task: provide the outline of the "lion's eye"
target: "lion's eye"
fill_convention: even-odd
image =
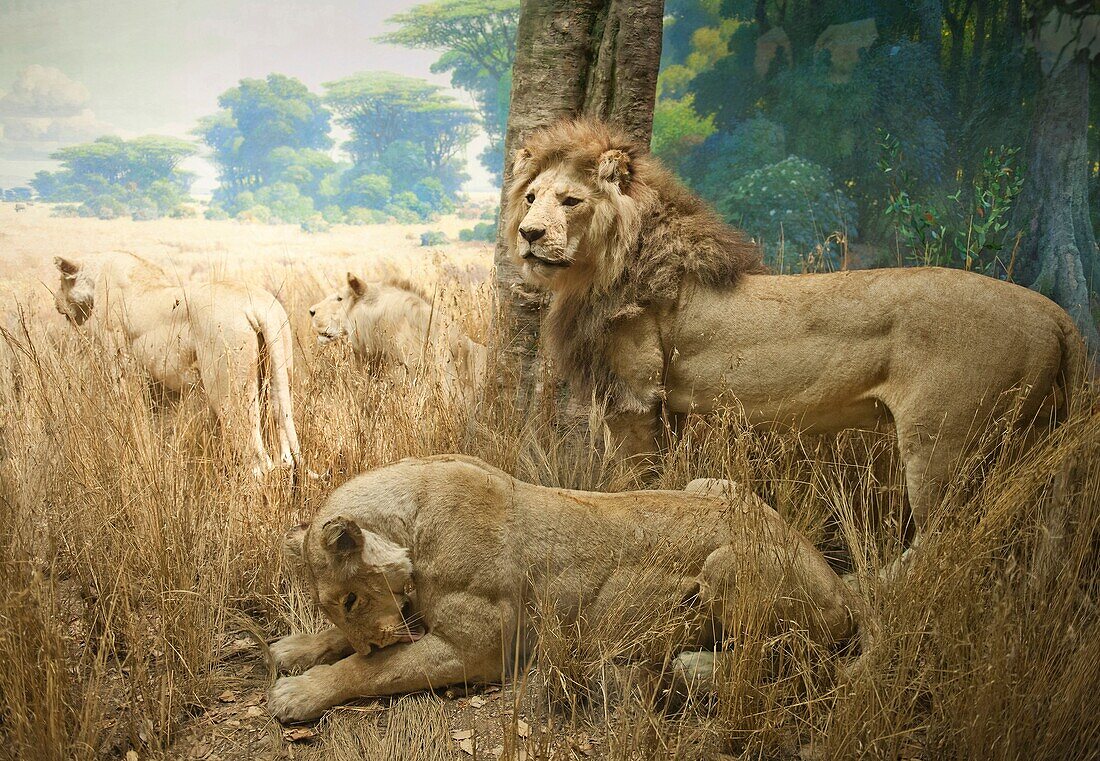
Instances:
[[[342,296],[336,296],[335,300],[338,302],[342,301]]]
[[[578,204],[582,203],[582,199],[574,197],[566,197],[562,202],[563,206],[569,207],[573,207],[578,205]]]
[[[354,606],[357,600],[357,597],[355,593],[349,593],[344,601],[344,608],[346,612],[350,612]]]
[[[534,202],[536,198],[535,194],[533,193],[528,193],[526,196],[526,200],[529,204]]]

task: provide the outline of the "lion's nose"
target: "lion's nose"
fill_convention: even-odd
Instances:
[[[311,317],[315,316],[315,310],[310,308],[309,313]]]
[[[527,242],[532,243],[543,237],[546,231],[545,228],[539,227],[520,227],[520,234]]]

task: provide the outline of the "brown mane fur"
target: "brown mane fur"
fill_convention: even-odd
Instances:
[[[710,206],[689,191],[644,148],[608,124],[590,120],[563,121],[529,135],[524,147],[525,155],[516,162],[508,193],[504,223],[507,242],[514,247],[526,208],[523,199],[528,185],[542,172],[561,163],[571,167],[596,189],[597,209],[581,247],[582,255],[597,260],[597,278],[579,289],[556,293],[543,326],[558,370],[573,382],[582,395],[594,392],[630,406],[649,404],[648,400],[634,400],[614,376],[608,363],[611,329],[615,322],[641,314],[649,305],[675,303],[684,284],[695,283],[711,287],[732,286],[741,274],[766,272],[759,248],[740,232],[725,224]],[[629,167],[619,186],[621,194],[597,173],[602,155],[615,149],[629,156]]]

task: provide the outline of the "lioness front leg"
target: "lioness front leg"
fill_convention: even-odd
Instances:
[[[331,664],[353,653],[354,649],[344,634],[337,627],[331,627],[317,634],[298,633],[282,638],[272,645],[270,650],[275,662],[276,669],[281,673],[297,673],[321,664]]]
[[[279,678],[269,693],[268,704],[274,717],[284,723],[304,722],[318,718],[327,709],[358,698],[385,696],[432,689],[463,682],[481,682],[499,680],[502,675],[502,659],[499,647],[494,648],[491,642],[478,653],[461,652],[448,641],[436,635],[430,634],[413,643],[392,645],[365,655],[356,653],[331,665],[317,665],[301,675]]]

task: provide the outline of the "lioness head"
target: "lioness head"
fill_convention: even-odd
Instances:
[[[89,317],[94,306],[95,286],[94,279],[87,273],[82,265],[71,260],[59,256],[54,258],[54,262],[60,274],[60,284],[54,295],[56,310],[68,320],[81,326]]]
[[[639,234],[638,193],[645,191],[645,185],[633,182],[637,172],[645,163],[644,152],[630,139],[605,124],[586,121],[564,122],[533,133],[514,157],[505,220],[506,235],[528,281],[554,290],[575,283],[593,281],[598,285],[612,283],[625,265],[627,252]]]
[[[406,549],[370,531],[363,529],[350,517],[336,516],[319,525],[299,526],[290,530],[286,536],[284,550],[294,569],[313,587],[318,603],[330,621],[344,633],[357,651],[362,653],[397,643],[416,641],[425,633],[415,620],[414,605],[415,591],[412,581],[413,569]]]
[[[317,334],[319,344],[325,344],[348,336],[351,328],[350,312],[356,304],[365,299],[369,299],[376,288],[349,272],[346,276],[346,283],[338,290],[319,302],[310,307],[309,311],[314,329]]]

